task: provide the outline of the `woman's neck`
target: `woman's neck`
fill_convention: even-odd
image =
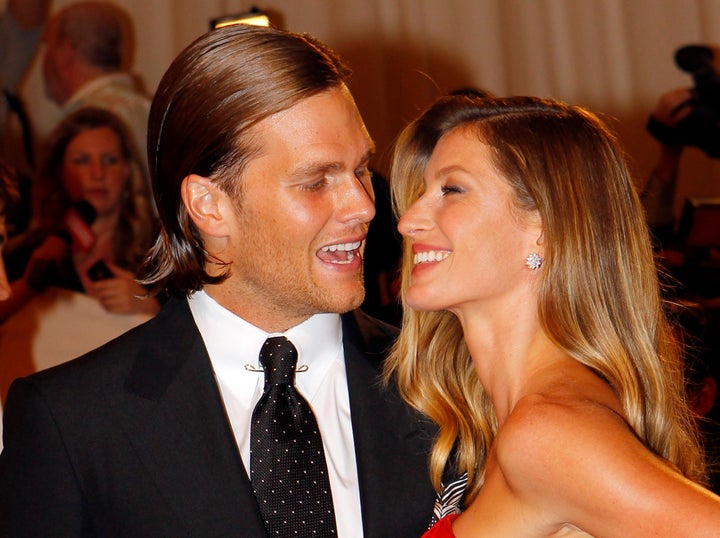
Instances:
[[[526,306],[512,311],[496,311],[489,315],[467,315],[459,316],[462,324],[465,338],[476,372],[483,386],[493,402],[500,425],[514,407],[518,400],[533,390],[534,382],[541,373],[566,354],[554,344],[545,333],[539,321],[536,310]]]

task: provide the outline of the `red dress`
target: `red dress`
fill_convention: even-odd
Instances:
[[[460,514],[449,514],[442,518],[425,533],[422,536],[422,538],[455,538],[452,529],[452,523]]]

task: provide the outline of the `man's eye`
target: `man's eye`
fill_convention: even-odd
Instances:
[[[355,174],[358,179],[365,180],[370,180],[372,176],[372,173],[368,167],[365,167],[355,170]]]
[[[319,180],[303,184],[301,187],[301,190],[308,191],[316,191],[321,189],[328,184],[327,179],[323,177]]]

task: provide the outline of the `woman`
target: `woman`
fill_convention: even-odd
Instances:
[[[392,168],[393,193],[400,218],[399,229],[406,240],[402,292],[405,309],[402,332],[389,362],[387,376],[396,376],[405,398],[440,425],[429,466],[437,489],[446,466],[468,475],[463,514],[445,517],[426,536],[716,536],[720,519],[720,498],[700,486],[706,476],[693,420],[684,400],[680,355],[664,313],[649,237],[639,202],[617,141],[597,118],[582,109],[536,98],[482,99],[454,95],[440,100],[402,132]]]
[[[157,298],[144,298],[145,290],[135,280],[135,272],[156,236],[158,227],[149,196],[148,182],[124,124],[113,113],[97,108],[83,108],[64,119],[51,136],[48,155],[35,194],[35,225],[9,253],[8,262],[13,291],[11,300],[0,305],[0,319],[4,319],[49,285],[62,287],[85,293],[97,299],[107,311],[117,313],[156,313],[159,309]]]

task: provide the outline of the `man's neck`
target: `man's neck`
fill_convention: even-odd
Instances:
[[[236,291],[227,280],[219,284],[213,285],[205,285],[203,289],[206,294],[226,309],[253,325],[269,333],[282,333],[302,323],[312,316],[314,312],[296,312],[289,308],[273,307],[269,306],[269,302],[249,297],[243,294],[241,298]]]
[[[100,77],[120,72],[116,70],[110,71],[103,70],[92,66],[83,65],[77,67],[69,78],[67,86],[68,91],[67,96],[63,104],[64,105],[71,101],[73,97],[84,87]]]

